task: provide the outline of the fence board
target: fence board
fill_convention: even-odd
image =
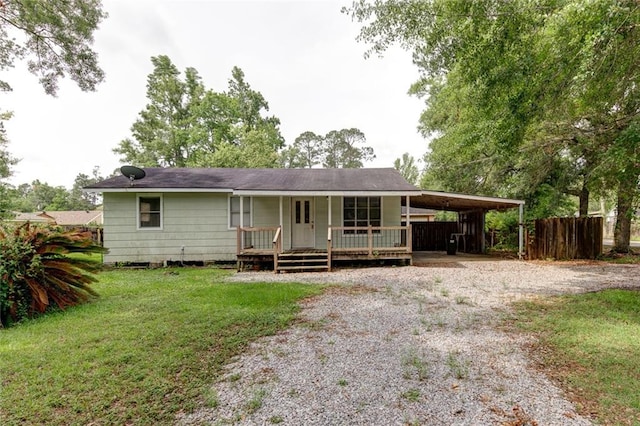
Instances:
[[[450,238],[451,234],[459,232],[459,226],[457,222],[412,222],[412,246],[414,251],[445,251],[448,239]]]
[[[603,217],[594,217],[580,218],[570,217],[568,218],[559,218],[539,219],[534,222],[535,233],[528,247],[528,259],[544,259],[548,258],[559,259],[594,259],[602,253]]]

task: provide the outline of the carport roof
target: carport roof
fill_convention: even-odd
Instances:
[[[518,207],[525,204],[524,200],[518,200],[494,197],[490,197],[435,191],[422,191],[422,194],[418,196],[411,196],[410,201],[411,206],[415,207],[457,212],[480,210],[488,211],[491,210],[496,210],[500,211]]]

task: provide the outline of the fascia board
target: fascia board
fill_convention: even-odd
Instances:
[[[425,195],[437,197],[448,198],[462,199],[480,201],[499,203],[511,204],[516,205],[522,205],[526,204],[524,200],[519,200],[503,198],[495,197],[478,196],[462,194],[444,192],[434,191],[421,191],[420,195]]]

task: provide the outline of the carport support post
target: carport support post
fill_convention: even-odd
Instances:
[[[523,259],[524,255],[523,246],[524,230],[523,215],[524,205],[520,203],[519,208],[519,246],[518,255],[519,259]]]

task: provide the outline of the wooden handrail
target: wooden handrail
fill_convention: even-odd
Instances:
[[[281,231],[281,227],[278,227],[273,239],[273,244],[276,244],[280,238]]]
[[[327,231],[328,229],[327,242],[327,250],[328,272],[331,272],[332,264],[332,227],[328,225]]]
[[[273,247],[274,267],[274,273],[279,273],[278,265],[278,261],[279,255],[282,251],[281,231],[281,227],[278,227],[275,233],[272,243]]]

